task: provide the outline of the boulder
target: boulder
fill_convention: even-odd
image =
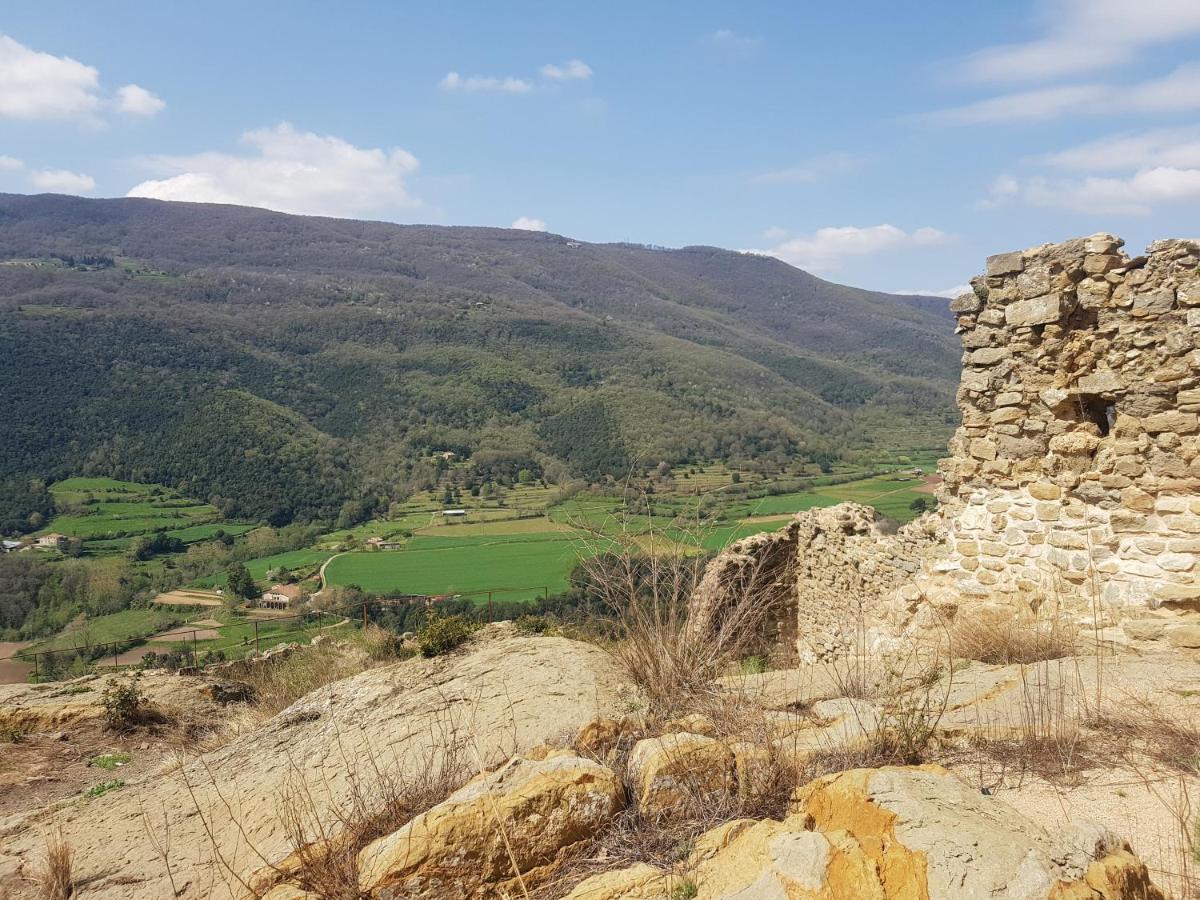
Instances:
[[[440,804],[422,814],[397,831],[371,843],[358,854],[360,890],[373,897],[433,898],[518,892],[520,883],[514,870],[514,862],[526,886],[543,881],[567,853],[596,834],[623,806],[623,791],[617,775],[599,763],[564,752],[540,761],[515,758],[496,771],[481,774]]]
[[[680,806],[707,795],[731,791],[734,784],[735,759],[731,748],[710,736],[680,732],[642,740],[635,745],[628,759],[629,776],[634,786],[640,811],[646,817],[652,819],[664,817]]]
[[[1146,868],[1125,843],[1098,826],[1078,823],[1054,836],[1000,801],[973,790],[936,765],[852,770],[821,778],[797,790],[792,801],[793,815],[784,823],[814,829],[828,836],[832,848],[843,844],[845,834],[870,861],[877,893],[865,891],[844,896],[956,898],[992,897],[1021,898],[1073,897],[1162,899],[1164,895],[1151,884]]]
[[[563,900],[660,900],[676,896],[675,891],[686,883],[683,878],[644,863],[639,863],[629,868],[602,873],[591,877],[578,884]]]

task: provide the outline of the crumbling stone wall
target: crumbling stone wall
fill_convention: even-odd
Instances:
[[[1188,605],[1200,600],[1200,368],[1200,243],[1177,240],[1156,241],[1143,257],[1129,258],[1113,235],[1097,235],[988,258],[986,274],[973,280],[974,291],[952,302],[965,352],[958,400],[963,420],[941,465],[944,481],[938,496],[947,539],[942,558],[927,566],[927,579],[969,597],[1007,598],[1027,605],[1049,599],[1082,605],[1097,600],[1112,613],[1129,606]]]
[[[753,571],[768,571],[774,596],[786,596],[779,633],[807,659],[825,657],[854,646],[883,647],[928,628],[945,627],[970,610],[1025,619],[1044,610],[1104,626],[1135,623],[1148,607],[1200,611],[1200,241],[1160,240],[1132,260],[1112,234],[1098,235],[990,257],[970,292],[952,301],[964,350],[958,404],[963,418],[943,461],[938,510],[889,536],[872,510],[855,504],[801,512],[784,531],[739,542],[712,562],[693,603],[697,628],[713,622],[732,597],[729,587]]]
[[[715,634],[731,606],[749,598],[772,605],[771,625],[764,634],[777,649],[777,656],[798,656],[809,661],[835,655],[856,644],[873,618],[879,598],[895,594],[911,583],[937,542],[937,520],[932,515],[890,534],[875,509],[847,501],[834,507],[813,509],[798,513],[783,530],[737,541],[710,563],[691,601],[690,626],[702,633]]]

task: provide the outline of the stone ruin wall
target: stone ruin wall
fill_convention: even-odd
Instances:
[[[1152,244],[1145,255],[1129,259],[1117,237],[1100,235],[989,257],[986,274],[973,280],[974,291],[952,302],[964,348],[962,377],[957,397],[963,420],[943,461],[939,513],[947,531],[943,557],[927,566],[929,579],[963,596],[1005,600],[1025,606],[1051,600],[1080,611],[1097,601],[1108,616],[1122,617],[1122,609],[1196,604],[1200,595],[1200,367],[1200,244],[1172,239]]]
[[[1044,608],[1107,626],[1160,606],[1200,610],[1200,261],[1200,243],[1180,240],[1156,241],[1143,257],[1129,258],[1113,235],[1100,235],[989,257],[986,275],[973,279],[974,290],[951,303],[965,350],[957,400],[963,419],[940,466],[939,509],[889,535],[871,509],[850,503],[802,512],[783,531],[739,541],[710,564],[692,602],[693,628],[711,628],[733,596],[750,586],[769,588],[780,614],[775,636],[808,660],[835,655],[865,636],[876,647],[972,608],[1021,619]]]

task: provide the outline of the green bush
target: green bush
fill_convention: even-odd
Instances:
[[[415,639],[424,657],[434,657],[448,652],[460,646],[468,640],[477,626],[460,615],[442,616],[435,613],[431,616],[420,630],[416,632]]]
[[[143,722],[147,699],[141,690],[140,672],[130,680],[122,684],[111,678],[107,682],[102,698],[106,724],[110,730],[127,732]]]
[[[545,616],[526,614],[518,617],[515,621],[515,626],[519,631],[530,634],[545,634],[550,627],[550,623]]]

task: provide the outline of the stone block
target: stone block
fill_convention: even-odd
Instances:
[[[1144,429],[1149,433],[1173,432],[1177,434],[1189,434],[1195,432],[1200,425],[1200,419],[1196,414],[1176,411],[1168,411],[1146,417],[1142,422]]]
[[[988,257],[986,263],[986,272],[988,276],[1001,276],[1019,273],[1024,271],[1024,260],[1021,250],[999,254]]]
[[[1157,316],[1168,312],[1174,307],[1175,299],[1175,290],[1168,288],[1160,289],[1135,295],[1130,315],[1136,317]]]
[[[1035,506],[1035,514],[1038,520],[1043,521],[1058,521],[1061,516],[1061,504],[1050,502],[1038,502]]]
[[[1015,302],[1005,307],[1006,322],[1013,327],[1047,324],[1058,321],[1063,312],[1063,297],[1059,294],[1045,294],[1041,296]]]
[[[950,311],[956,314],[967,314],[976,312],[983,308],[983,301],[972,291],[961,294],[952,300],[949,305]]]
[[[1077,383],[1080,392],[1092,394],[1110,394],[1118,392],[1124,389],[1124,384],[1121,379],[1116,373],[1109,370],[1101,370],[1082,377]]]
[[[985,347],[967,354],[967,360],[968,364],[978,366],[989,366],[994,364],[1011,356],[1011,351],[1003,347]]]
[[[1030,496],[1038,500],[1056,500],[1062,497],[1062,489],[1058,485],[1048,482],[1034,482],[1028,485],[1027,489]]]

